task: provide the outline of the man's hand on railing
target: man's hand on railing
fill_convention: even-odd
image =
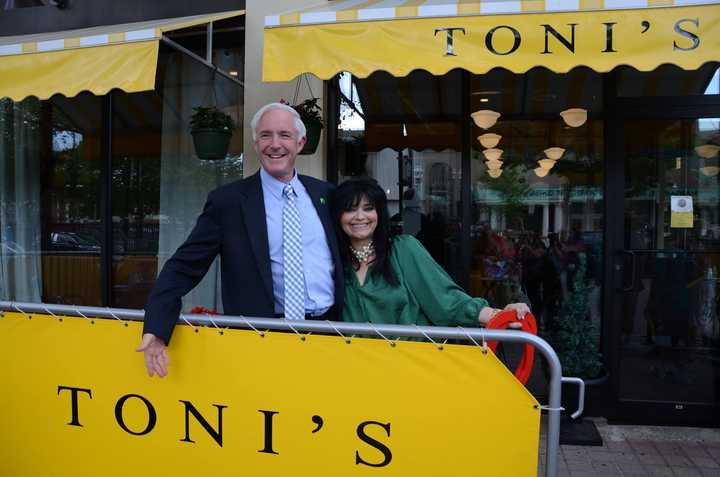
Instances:
[[[135,350],[138,352],[143,352],[148,375],[151,377],[155,374],[161,378],[167,376],[167,369],[169,362],[169,358],[165,344],[161,339],[150,333],[144,334],[140,346]]]

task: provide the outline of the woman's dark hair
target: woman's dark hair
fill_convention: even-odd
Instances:
[[[378,219],[377,225],[373,237],[373,243],[375,250],[375,258],[372,274],[384,277],[387,282],[393,286],[398,286],[399,282],[390,262],[389,257],[391,249],[392,240],[386,194],[374,179],[368,178],[354,178],[344,182],[337,187],[333,193],[331,203],[331,212],[340,246],[340,253],[344,264],[350,264],[356,271],[361,264],[350,251],[350,242],[348,237],[342,229],[340,221],[342,214],[358,206],[363,197],[376,209]]]

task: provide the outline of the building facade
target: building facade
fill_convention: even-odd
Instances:
[[[0,15],[0,28],[11,37],[142,22],[244,10],[245,14],[215,21],[210,57],[205,22],[167,31],[160,43],[153,89],[129,93],[120,89],[0,100],[0,245],[0,299],[141,308],[163,262],[188,233],[210,189],[257,171],[248,122],[259,106],[271,101],[320,97],[324,105],[326,127],[319,151],[298,161],[299,171],[338,182],[359,174],[375,177],[388,194],[395,231],[415,235],[449,274],[471,294],[488,298],[494,305],[527,300],[539,322],[540,333],[560,349],[580,341],[581,347],[564,354],[569,374],[585,372],[606,378],[590,394],[592,411],[620,421],[717,425],[720,388],[718,289],[720,258],[720,190],[718,183],[720,140],[720,86],[717,47],[710,39],[720,16],[715,4],[638,10],[591,9],[587,11],[495,12],[480,34],[462,22],[483,10],[445,19],[428,38],[429,55],[412,35],[385,38],[382,49],[406,48],[390,62],[364,60],[364,50],[374,51],[372,18],[394,24],[419,22],[408,9],[398,20],[373,13],[337,2],[284,16],[276,14],[301,7],[297,2],[132,2],[121,9],[108,2],[69,1],[67,7],[9,5]],[[201,161],[195,156],[187,122],[195,105],[216,105],[239,123],[225,161]],[[321,44],[305,39],[277,53],[277,40],[267,35],[304,18],[323,19],[300,25],[308,33],[321,24],[358,37],[345,45],[317,34]],[[217,264],[184,304],[221,309]],[[669,24],[669,33],[656,41],[689,54],[678,61],[651,45],[635,49],[631,35],[651,34]],[[530,44],[544,61],[511,59]],[[543,367],[538,363],[530,388],[543,395]],[[527,3],[530,10],[559,2],[495,2],[499,5]],[[177,45],[229,73],[222,76]],[[559,65],[555,59],[572,49],[576,59]],[[597,15],[586,30],[587,15]],[[0,48],[12,42],[0,36]]]

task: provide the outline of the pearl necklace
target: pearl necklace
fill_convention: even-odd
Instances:
[[[365,245],[360,248],[361,249],[356,249],[350,245],[350,251],[354,257],[359,261],[357,262],[363,263],[367,262],[369,258],[373,255],[375,251],[374,246],[372,241]]]

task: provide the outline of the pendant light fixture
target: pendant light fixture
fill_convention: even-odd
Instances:
[[[706,176],[711,177],[717,176],[720,171],[720,167],[716,166],[705,166],[701,168],[700,169],[701,173]]]
[[[497,134],[491,133],[486,133],[476,138],[484,148],[487,149],[495,148],[499,142],[502,136]]]
[[[568,126],[573,127],[578,127],[583,125],[587,120],[587,110],[580,108],[573,108],[560,112],[561,117]]]
[[[488,170],[488,175],[493,178],[497,178],[501,176],[502,172],[502,169],[498,169],[494,170]]]
[[[493,161],[488,161],[487,160],[486,165],[489,170],[498,170],[502,168],[503,162],[498,160],[491,160]]]
[[[490,110],[480,110],[470,114],[473,120],[477,126],[483,129],[488,129],[493,126],[501,115],[500,113]]]
[[[534,169],[534,173],[537,174],[535,175],[541,178],[547,176],[547,175],[549,171],[548,169],[544,169],[540,167]]]
[[[706,144],[695,147],[695,152],[701,157],[707,159],[711,158],[718,154],[720,150],[720,146],[712,144]]]
[[[555,160],[545,158],[537,161],[541,169],[548,170],[552,169],[556,162]]]
[[[545,149],[544,152],[549,159],[555,160],[559,160],[562,156],[564,154],[565,150],[564,148],[556,147],[550,147],[552,148]]]
[[[492,149],[487,149],[483,151],[483,153],[486,159],[491,161],[494,160],[499,160],[504,150],[495,148],[490,148]]]

